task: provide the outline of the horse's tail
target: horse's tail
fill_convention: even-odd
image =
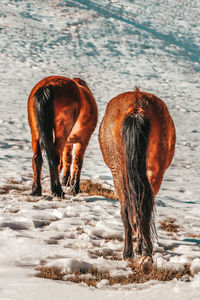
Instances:
[[[126,167],[126,183],[128,211],[128,218],[132,228],[135,228],[134,223],[134,213],[135,215],[136,223],[136,227],[139,232],[142,239],[147,249],[152,250],[151,234],[155,229],[152,219],[152,215],[154,203],[154,199],[152,189],[146,174],[146,157],[150,127],[150,123],[148,119],[143,115],[138,113],[133,113],[127,117],[126,117],[123,123],[123,139],[125,151]]]
[[[54,164],[56,159],[55,154],[53,142],[53,132],[54,120],[53,99],[53,92],[51,86],[44,86],[46,87],[41,87],[36,91],[34,95],[35,103],[34,102],[35,107],[35,111],[37,122],[38,129],[39,133],[40,141],[42,147],[46,151],[48,160],[50,164]]]

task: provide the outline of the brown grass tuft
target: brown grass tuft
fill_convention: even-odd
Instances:
[[[115,237],[117,236],[113,237],[106,237],[105,240],[106,244],[107,243],[112,240],[113,241],[117,241],[121,242],[125,240],[124,239],[123,236],[119,237],[121,236]]]
[[[191,238],[198,238],[199,239],[200,238],[200,234],[188,234],[187,236]]]
[[[88,179],[83,179],[85,180],[81,180],[80,184],[80,188],[83,193],[87,193],[90,196],[95,196],[93,195],[102,196],[106,198],[111,199],[112,199],[116,200],[117,198],[116,194],[115,194],[114,190],[108,188],[104,188],[101,183],[95,183]]]
[[[26,186],[21,184],[4,184],[6,185],[2,185],[0,188],[0,194],[7,194],[12,190],[14,190],[20,192],[24,192],[29,190],[29,187]]]
[[[100,183],[93,182],[92,180],[88,179],[84,179],[80,181],[80,188],[82,192],[87,194],[90,196],[102,196],[106,198],[115,200],[118,198],[117,197],[113,189],[106,188]],[[13,179],[11,179],[9,183],[10,184],[5,184],[0,187],[0,194],[8,194],[12,190],[19,192],[25,192],[30,190],[32,188],[29,186],[27,186],[23,184],[19,184]],[[39,198],[35,197],[27,197],[27,202],[37,202]],[[50,192],[47,190],[43,189],[43,192]]]
[[[77,227],[76,230],[77,230],[79,234],[81,234],[85,233],[84,229],[81,227]]]
[[[168,218],[162,221],[159,221],[160,225],[160,228],[163,230],[170,232],[178,232],[179,230],[179,226],[176,224],[175,223],[176,219],[172,218]]]
[[[40,272],[35,276],[42,278],[57,280],[62,280],[62,279],[65,274],[66,273],[60,272],[61,271],[57,268],[53,267],[45,267],[43,266],[35,269]]]
[[[119,260],[121,261],[122,260],[120,256],[115,254],[109,253],[111,254],[106,254],[102,252],[99,250],[89,250],[88,252],[92,255],[96,257],[103,257],[104,259],[111,260],[115,260],[119,261]]]
[[[39,197],[33,197],[35,196],[31,197],[27,197],[25,201],[28,202],[39,202],[40,198],[39,200]]]
[[[132,274],[125,276],[124,275],[111,277],[108,271],[102,271],[95,267],[91,267],[88,272],[85,276],[79,271],[77,271],[72,274],[65,274],[54,267],[41,267],[37,269],[39,272],[37,275],[38,277],[51,279],[56,280],[63,280],[72,282],[77,283],[84,283],[90,286],[97,287],[97,284],[102,280],[107,280],[109,285],[119,284],[124,285],[136,283],[144,283],[151,280],[165,281],[169,281],[175,278],[179,280],[184,276],[191,276],[190,268],[189,265],[185,265],[183,271],[167,270],[158,269],[154,267],[151,272],[147,274],[143,272],[138,264],[134,263],[132,266]],[[66,276],[63,278],[64,275],[68,275]]]

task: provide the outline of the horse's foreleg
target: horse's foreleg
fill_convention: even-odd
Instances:
[[[34,174],[33,176],[32,195],[35,196],[41,196],[42,192],[41,183],[40,179],[42,166],[43,161],[42,157],[41,148],[38,140],[34,138],[32,138],[32,147],[33,151],[32,166]]]
[[[84,155],[88,142],[84,143],[78,143],[76,144],[75,153],[73,161],[73,171],[71,180],[70,185],[70,194],[76,195],[77,194],[80,192],[80,177],[83,161]]]
[[[63,169],[64,167],[63,173],[62,184],[65,186],[69,186],[70,184],[70,171],[72,160],[72,154],[73,144],[66,144],[65,149],[64,147],[63,158]]]

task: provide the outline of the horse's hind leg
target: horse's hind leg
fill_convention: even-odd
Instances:
[[[142,238],[138,230],[137,229],[136,223],[134,223],[134,229],[133,240],[135,248],[134,247],[135,254],[140,255],[142,254],[143,244]]]
[[[51,184],[51,188],[52,194],[59,197],[63,197],[63,193],[59,178],[58,168],[59,164],[59,157],[56,156],[58,155],[52,155],[52,159],[51,160],[49,155],[46,156],[48,156],[49,166],[50,174]]]
[[[33,151],[32,166],[34,174],[33,176],[32,195],[35,196],[41,196],[42,191],[40,178],[41,174],[42,165],[43,161],[42,156],[40,144],[38,139],[32,138],[32,147]]]
[[[63,158],[63,173],[62,184],[65,186],[69,186],[70,184],[70,171],[72,160],[72,154],[73,144],[66,144],[65,149],[64,147]]]
[[[78,143],[76,144],[75,153],[73,161],[73,171],[71,180],[70,185],[70,194],[76,195],[77,194],[80,192],[80,176],[83,163],[84,154],[89,140],[88,141],[86,140],[84,144],[82,143]]]
[[[59,167],[60,159],[59,152],[58,154],[55,150],[54,144],[53,146],[52,144],[53,148],[49,147],[47,151],[47,154],[49,166],[50,176],[51,184],[51,188],[52,194],[59,197],[63,197],[64,193],[63,193],[59,178]]]
[[[128,208],[123,206],[125,205],[121,202],[121,216],[124,226],[125,233],[124,246],[123,257],[125,260],[130,259],[134,256],[133,251],[133,246],[132,233],[132,229],[129,222],[128,215]]]
[[[52,138],[51,136],[51,132],[48,132],[46,139],[46,144],[45,148],[48,161],[50,176],[51,190],[52,194],[56,196],[61,197],[63,196],[63,193],[59,178],[59,168],[61,168],[62,167],[60,163],[60,151],[59,153],[58,148],[57,141],[55,141],[54,145],[52,141],[51,143]]]

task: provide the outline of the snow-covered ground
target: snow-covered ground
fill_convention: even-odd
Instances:
[[[96,0],[90,1],[78,0],[70,1],[62,0],[29,1],[0,0],[0,38],[1,42],[0,57],[0,112],[0,211],[0,299],[6,300],[45,299],[126,299],[130,297],[138,299],[200,299],[200,230],[199,226],[200,204],[200,171],[199,167],[200,139],[200,75],[200,2],[196,0],[179,1],[161,0],[130,1],[126,0]],[[157,198],[156,219],[158,238],[154,245],[155,250],[154,261],[158,266],[179,268],[185,263],[189,263],[194,274],[190,281],[176,281],[166,282],[150,281],[146,283],[122,286],[108,286],[104,281],[95,288],[70,283],[66,281],[53,281],[35,277],[35,267],[42,265],[57,266],[70,273],[79,268],[87,268],[92,265],[107,270],[112,274],[127,274],[131,271],[127,262],[116,260],[109,260],[109,255],[121,256],[123,247],[123,229],[118,201],[110,200],[97,196],[87,197],[81,194],[75,197],[67,196],[61,201],[50,196],[47,163],[43,169],[43,177],[44,195],[36,200],[30,196],[32,175],[31,162],[32,157],[29,128],[27,122],[27,98],[32,87],[43,77],[56,74],[72,78],[76,76],[83,78],[87,82],[95,97],[99,108],[99,122],[102,118],[107,102],[118,93],[134,89],[136,84],[143,90],[152,92],[165,101],[175,122],[177,133],[176,153],[172,164],[167,171]],[[81,178],[88,178],[112,185],[111,173],[103,162],[98,143],[98,124],[87,149]],[[159,221],[165,220],[168,216],[175,219],[180,231],[171,235],[160,228]]]

